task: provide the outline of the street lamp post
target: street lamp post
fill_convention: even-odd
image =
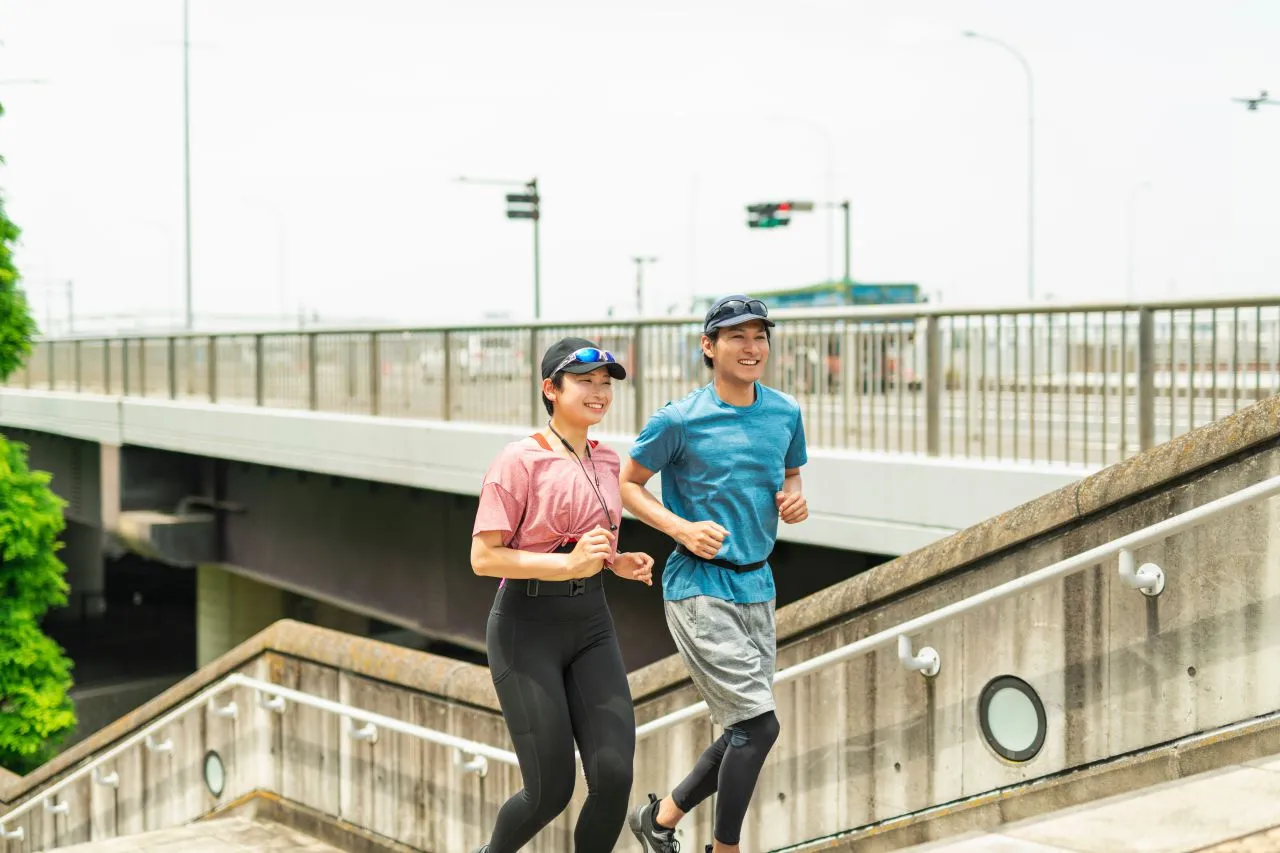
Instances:
[[[1035,237],[1034,216],[1035,210],[1034,193],[1035,179],[1034,106],[1033,76],[1030,64],[1022,53],[1010,45],[997,39],[972,31],[965,31],[963,36],[988,42],[1005,50],[1014,56],[1022,66],[1026,76],[1027,98],[1027,138],[1028,150],[1027,159],[1028,165],[1027,188],[1027,257],[1027,285],[1028,301],[1035,301]]]
[[[192,272],[191,185],[190,170],[190,121],[189,64],[190,43],[189,38],[189,0],[183,0],[183,38],[182,45],[183,67],[183,152],[184,208],[184,286],[185,328],[189,331],[194,327]]]
[[[658,261],[657,257],[636,256],[632,259],[636,264],[636,313],[637,319],[643,315],[643,268],[646,263],[652,264]]]

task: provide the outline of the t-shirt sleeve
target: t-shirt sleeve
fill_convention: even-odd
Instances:
[[[784,466],[788,469],[799,468],[807,463],[807,447],[804,429],[802,412],[797,406],[795,424],[793,430],[790,444],[785,455]]]
[[[517,530],[525,513],[528,496],[528,474],[523,462],[517,454],[505,451],[494,461],[485,477],[479,498],[473,536],[483,532],[502,532],[504,545],[510,541],[512,533]]]
[[[654,473],[659,472],[677,458],[680,452],[683,439],[680,420],[673,414],[669,404],[654,413],[643,428],[629,452],[630,457],[640,465]]]

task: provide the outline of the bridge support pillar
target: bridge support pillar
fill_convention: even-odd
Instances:
[[[197,667],[202,667],[286,615],[286,593],[282,590],[236,574],[213,564],[200,564],[197,568],[196,613]]]

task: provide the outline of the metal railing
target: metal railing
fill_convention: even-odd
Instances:
[[[778,312],[766,381],[800,401],[811,447],[1091,466],[1113,463],[1280,391],[1280,301],[1280,296],[1253,299],[1066,305],[961,310],[923,305]],[[537,379],[541,352],[560,335],[587,336],[616,353],[629,369],[629,381],[615,384],[615,402],[605,426],[610,432],[637,432],[653,410],[709,381],[699,350],[700,322],[693,317],[625,322],[417,329],[377,329],[53,339],[40,341],[25,369],[9,378],[10,387],[395,417],[456,420],[528,426],[544,419]]]
[[[879,649],[896,645],[900,662],[906,668],[932,678],[940,672],[941,655],[930,646],[913,653],[910,636],[976,609],[1081,571],[1116,556],[1122,585],[1152,597],[1159,595],[1165,588],[1165,573],[1158,565],[1151,563],[1135,566],[1134,551],[1201,524],[1228,511],[1257,503],[1280,494],[1280,475],[1260,482],[1177,515],[918,617],[909,620],[777,672],[773,684],[778,685]],[[705,702],[699,702],[639,726],[636,733],[639,738],[705,714],[708,708]]]
[[[216,717],[233,718],[240,712],[234,701],[219,707],[215,700],[224,693],[236,688],[248,688],[257,692],[260,707],[283,714],[287,701],[325,711],[343,718],[347,736],[358,741],[376,742],[379,728],[411,736],[455,750],[454,764],[465,771],[486,775],[489,759],[514,766],[519,766],[514,753],[444,733],[237,673],[233,673],[175,708],[0,817],[0,840],[22,840],[26,834],[22,826],[8,831],[7,826],[41,804],[47,813],[69,814],[70,803],[55,801],[60,792],[90,775],[97,785],[119,787],[119,777],[116,771],[104,775],[101,771],[123,753],[139,744],[154,752],[173,752],[174,745],[171,739],[157,740],[165,728],[192,711],[207,706]]]

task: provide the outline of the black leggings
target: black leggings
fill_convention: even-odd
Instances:
[[[507,581],[496,597],[487,625],[487,642],[491,674],[520,765],[524,788],[501,807],[489,844],[489,853],[514,853],[567,807],[574,789],[576,773],[574,741],[581,752],[588,794],[576,825],[574,840],[575,853],[608,853],[613,849],[624,821],[632,784],[635,731],[633,701],[603,587],[574,597],[528,597],[524,581]]]
[[[688,812],[712,794],[717,794],[714,833],[715,840],[728,845],[738,845],[747,808],[766,757],[779,736],[780,726],[774,711],[766,713],[726,728],[722,736],[703,753],[692,772],[672,791],[672,802],[683,812]]]

